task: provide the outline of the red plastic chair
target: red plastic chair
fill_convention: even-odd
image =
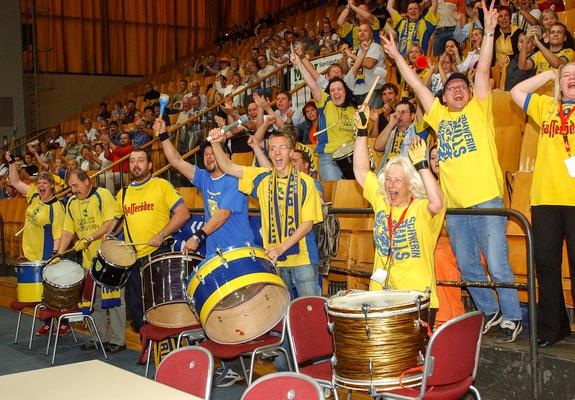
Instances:
[[[210,398],[214,365],[213,357],[209,351],[198,346],[191,346],[182,348],[173,351],[160,362],[155,379],[158,382],[201,398],[206,399]]]
[[[179,349],[181,338],[185,335],[191,336],[194,332],[196,335],[196,341],[204,337],[200,323],[180,328],[164,328],[145,323],[140,329],[140,338],[143,348],[147,348],[147,353],[145,373],[144,377],[148,377],[149,368],[153,342],[160,342],[171,337],[177,337],[178,343],[177,345]]]
[[[423,369],[423,379],[420,388],[404,388],[382,393],[378,399],[401,399],[405,400],[422,399],[454,400],[462,398],[465,394],[471,391],[477,399],[482,399],[478,391],[473,385],[476,376],[484,321],[484,317],[481,312],[477,311],[462,315],[448,321],[435,331],[428,344]]]
[[[300,400],[324,400],[323,391],[316,381],[305,375],[292,372],[280,372],[261,377],[249,386],[242,396],[241,400],[281,399]]]
[[[258,354],[262,353],[280,351],[286,356],[286,360],[288,364],[288,368],[292,370],[288,352],[281,346],[285,337],[285,325],[283,319],[269,332],[247,343],[233,344],[222,344],[207,340],[199,344],[201,346],[209,350],[215,358],[225,361],[233,360],[239,358],[240,360],[244,376],[248,385],[250,385],[253,377],[253,371],[255,360]],[[243,357],[250,357],[250,366],[247,371]],[[225,376],[224,372],[221,376]]]
[[[328,319],[326,311],[326,298],[315,296],[295,298],[288,307],[287,328],[292,352],[295,371],[306,375],[316,380],[322,386],[329,388],[333,393],[336,400],[338,399],[337,391],[333,382],[333,370],[332,359],[334,352],[333,338],[328,328]]]

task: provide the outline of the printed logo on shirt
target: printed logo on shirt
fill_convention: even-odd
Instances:
[[[219,209],[217,201],[212,199],[208,199],[207,201],[209,214],[211,218]]]
[[[456,121],[448,120],[444,120],[440,122],[438,129],[438,154],[439,162],[444,162],[450,159],[457,159],[465,154],[477,151],[477,147],[473,135],[471,134],[468,121],[465,115],[461,115]]]
[[[402,261],[411,258],[421,258],[421,251],[415,228],[416,220],[416,216],[405,219],[402,223],[393,233],[393,244],[391,250],[391,258],[395,261]],[[375,238],[375,245],[380,255],[385,259],[389,251],[390,243],[389,232],[387,224],[388,219],[387,214],[383,211],[379,211],[376,215],[374,224]],[[397,220],[393,220],[393,225],[397,225]]]
[[[144,201],[145,202],[137,203],[132,203],[128,205],[124,205],[123,208],[125,216],[126,215],[133,215],[133,214],[145,211],[153,211],[154,209],[154,205],[155,204]]]
[[[547,121],[542,121],[541,126],[541,133],[551,138],[557,135],[561,135],[560,131],[561,123],[554,119],[549,122]],[[568,130],[568,134],[575,134],[575,124],[571,121],[569,121]],[[560,118],[558,113],[557,113],[555,117]],[[567,113],[570,111],[566,110],[563,112]]]

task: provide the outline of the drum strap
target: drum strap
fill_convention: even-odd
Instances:
[[[133,241],[129,231],[128,222],[126,216],[124,212],[124,206],[126,193],[129,186],[130,185],[126,185],[123,189],[122,194],[122,212],[123,214],[116,224],[113,231],[114,232],[118,229],[120,224],[124,221],[125,221],[125,227],[127,238],[128,238],[129,242],[133,243],[135,241]]]

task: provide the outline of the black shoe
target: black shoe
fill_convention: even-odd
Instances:
[[[91,341],[89,342],[83,343],[80,348],[81,351],[85,351],[96,350],[96,348],[94,344],[95,343]],[[108,342],[104,342],[102,343],[106,350],[107,351],[108,351],[107,348],[109,345],[109,343]]]
[[[551,346],[553,343],[551,341],[543,339],[538,339],[537,344],[537,345],[539,348],[543,348]]]
[[[122,351],[126,349],[126,346],[124,345],[111,344],[107,344],[106,348],[106,352],[110,354],[114,354]]]

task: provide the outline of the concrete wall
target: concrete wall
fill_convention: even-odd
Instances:
[[[95,103],[99,103],[104,96],[117,92],[124,86],[131,83],[139,82],[142,78],[134,77],[100,76],[61,74],[38,74],[39,89],[38,95],[39,99],[38,106],[39,127],[43,128],[55,125],[73,114],[81,111],[84,106]]]
[[[21,35],[20,16],[20,1],[6,1],[2,3],[2,10],[0,14],[0,97],[10,97],[13,99],[14,115],[14,127],[0,127],[0,140],[5,136],[11,138],[15,128],[17,136],[23,136],[26,131],[25,120],[22,69]]]

